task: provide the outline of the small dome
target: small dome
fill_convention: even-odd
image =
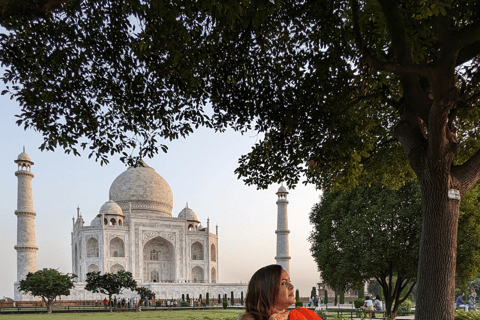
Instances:
[[[99,213],[101,214],[112,215],[122,215],[123,217],[123,212],[121,208],[117,203],[112,200],[110,200],[105,203],[105,205],[104,203],[100,209]]]
[[[287,189],[282,185],[278,190],[277,193],[288,193]]]
[[[198,219],[194,211],[191,209],[187,207],[186,207],[179,213],[178,218],[182,218],[187,220],[191,220],[198,221]]]
[[[102,225],[100,217],[96,216],[98,217],[96,217],[91,221],[90,226],[100,226]]]
[[[20,153],[17,160],[30,161],[31,163],[31,159],[30,157],[26,152],[22,152],[21,155]]]

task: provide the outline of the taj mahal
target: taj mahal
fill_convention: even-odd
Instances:
[[[246,293],[248,283],[219,283],[220,266],[218,256],[218,224],[213,233],[208,218],[206,225],[202,225],[195,212],[187,205],[176,216],[172,216],[173,194],[168,182],[143,161],[136,167],[130,167],[114,180],[109,190],[109,199],[102,205],[89,224],[85,222],[79,207],[72,222],[71,244],[72,273],[77,274],[77,281],[69,296],[62,296],[62,300],[102,300],[104,295],[84,290],[87,272],[115,273],[122,269],[131,272],[138,285],[146,287],[155,292],[158,299],[178,299],[183,294],[189,293],[195,296],[209,292],[211,296],[233,292],[236,297]],[[17,219],[17,281],[14,285],[14,301],[27,301],[35,298],[18,291],[19,281],[25,278],[28,273],[37,271],[36,260],[35,223],[36,213],[33,208],[32,180],[34,176],[31,169],[34,164],[29,155],[23,151],[14,162],[19,166],[15,174],[18,178]],[[278,192],[277,241],[276,262],[289,272],[287,208],[286,188],[281,186]],[[128,291],[123,295],[134,297],[134,293]]]

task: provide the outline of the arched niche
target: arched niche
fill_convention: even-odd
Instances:
[[[194,266],[196,267],[192,268],[192,279],[194,283],[200,282],[204,282],[204,269],[199,266]]]
[[[158,282],[175,280],[175,253],[174,246],[167,240],[161,237],[156,237],[146,242],[143,248],[143,281],[147,282],[151,282],[152,271],[157,271],[159,274]]]
[[[121,239],[117,237],[114,237],[110,242],[110,257],[125,257],[125,248],[124,241]]]
[[[87,269],[87,273],[92,272],[99,272],[99,269],[97,265],[95,264],[90,264]]]
[[[191,260],[204,260],[204,249],[203,245],[200,242],[196,241],[198,242],[194,242],[191,247]]]
[[[210,282],[213,283],[217,283],[216,278],[216,269],[213,267],[211,270],[211,277]]]
[[[125,270],[125,269],[122,265],[118,264],[113,265],[110,269],[110,273],[117,273],[118,271]]]
[[[210,253],[210,261],[216,262],[216,248],[214,244],[211,244]]]
[[[99,244],[97,239],[93,237],[90,237],[87,241],[87,258],[90,258],[99,257]]]

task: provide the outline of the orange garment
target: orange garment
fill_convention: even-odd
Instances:
[[[292,320],[323,320],[316,313],[306,308],[301,308],[295,309],[290,311],[289,318],[287,319]]]

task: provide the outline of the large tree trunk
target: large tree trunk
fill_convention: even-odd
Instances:
[[[448,166],[447,161],[438,161],[428,173],[419,177],[422,191],[423,215],[423,221],[418,272],[417,303],[415,319],[420,320],[430,319],[435,320],[454,320],[454,310],[453,306],[455,299],[454,295],[455,283],[457,238],[458,219],[460,200],[449,199],[447,193],[451,187]]]

